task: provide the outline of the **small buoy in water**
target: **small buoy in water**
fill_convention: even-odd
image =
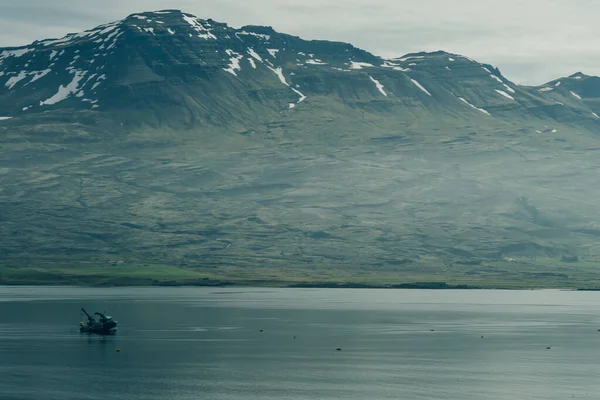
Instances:
[[[546,347],[547,350],[550,350],[552,348],[550,347]]]
[[[263,329],[261,329],[260,332],[263,332]]]
[[[293,339],[296,339],[296,336],[293,336]]]
[[[116,350],[117,353],[120,353],[121,351],[118,347]]]
[[[484,337],[482,334],[481,338],[483,339]]]
[[[341,351],[342,349],[341,348],[337,348],[336,351]]]
[[[435,330],[433,329],[429,330],[432,332]]]

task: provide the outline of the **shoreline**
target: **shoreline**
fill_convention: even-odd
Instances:
[[[0,282],[0,288],[38,287],[57,288],[63,287],[96,289],[105,288],[209,288],[262,288],[285,289],[352,289],[419,290],[460,291],[532,291],[551,290],[581,292],[600,292],[600,288],[590,288],[547,286],[505,286],[501,285],[491,286],[457,285],[450,285],[443,282],[422,282],[382,285],[377,285],[357,283],[300,283],[278,284],[266,282],[251,282],[215,281],[213,282],[185,282],[159,282],[147,284],[103,283],[90,284],[70,282]]]
[[[248,269],[238,268],[204,269],[183,268],[165,265],[131,266],[52,265],[32,267],[0,267],[0,286],[50,286],[57,287],[66,286],[89,287],[236,287],[338,289],[416,289],[439,290],[534,290],[553,289],[579,291],[600,291],[600,281],[595,269],[577,271],[569,276],[553,274],[546,274],[540,277],[514,273],[503,276],[491,275],[483,275],[473,276],[464,271],[458,271],[454,274],[438,274],[432,271],[372,271],[368,273],[352,270],[328,270],[319,272],[290,268],[276,270],[270,269]]]

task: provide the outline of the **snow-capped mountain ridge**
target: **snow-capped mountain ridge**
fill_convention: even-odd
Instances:
[[[174,110],[193,97],[196,111],[184,111],[191,123],[212,120],[218,124],[232,120],[225,115],[232,113],[244,119],[297,111],[299,105],[310,107],[313,99],[331,98],[350,107],[363,107],[370,102],[388,102],[388,108],[409,107],[420,104],[435,113],[442,112],[508,117],[510,113],[531,116],[548,115],[575,120],[586,115],[594,119],[600,112],[595,103],[585,102],[577,90],[571,90],[569,101],[555,96],[555,87],[532,88],[515,85],[492,66],[479,63],[469,57],[443,52],[415,53],[392,59],[384,59],[345,43],[310,41],[277,32],[272,27],[246,26],[236,29],[210,19],[204,20],[178,10],[163,10],[152,12],[132,14],[125,19],[105,24],[83,32],[69,34],[62,38],[37,41],[28,46],[0,49],[0,115],[19,117],[54,110],[86,110],[100,112],[120,112],[135,103],[149,111],[159,126],[165,117],[161,115],[165,103]],[[584,75],[576,74],[572,79],[583,79]],[[562,110],[549,110],[558,105]],[[135,123],[128,115],[126,122]]]

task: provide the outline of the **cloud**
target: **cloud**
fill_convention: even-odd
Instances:
[[[499,67],[510,80],[525,84],[538,84],[579,71],[589,74],[600,74],[600,57],[596,55],[596,39],[600,34],[600,24],[596,24],[596,17],[600,12],[600,2],[589,0],[506,0],[502,2],[487,0],[422,0],[418,1],[376,0],[304,0],[300,2],[288,0],[169,0],[106,0],[102,2],[87,0],[21,0],[10,4],[0,4],[0,46],[24,45],[35,40],[50,37],[60,37],[67,33],[89,29],[99,24],[122,18],[134,12],[163,9],[180,9],[203,18],[211,18],[237,27],[248,24],[273,26],[277,30],[310,39],[323,39],[349,42],[359,47],[381,56],[398,56],[411,52],[441,50],[462,54]]]

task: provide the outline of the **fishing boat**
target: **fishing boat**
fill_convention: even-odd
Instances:
[[[88,319],[88,323],[80,322],[80,332],[84,333],[88,333],[101,334],[108,335],[116,333],[117,327],[117,322],[111,316],[107,316],[99,312],[95,312],[93,316],[89,315],[83,307],[81,309]]]

